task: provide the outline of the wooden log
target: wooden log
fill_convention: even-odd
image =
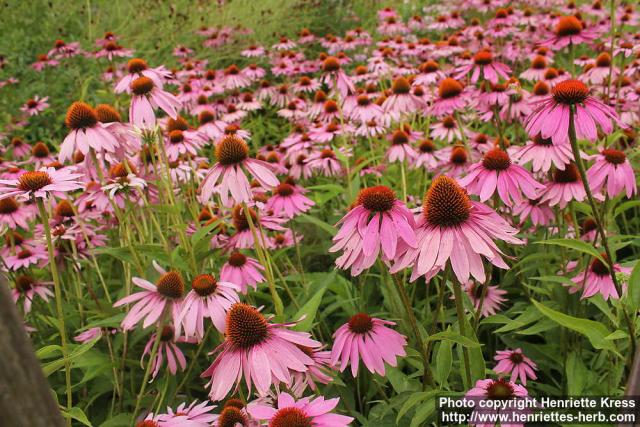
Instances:
[[[25,330],[23,319],[12,300],[9,289],[4,276],[0,274],[0,426],[23,427],[64,427],[64,421],[54,397],[53,393],[42,371],[41,365],[34,352],[31,341]]]

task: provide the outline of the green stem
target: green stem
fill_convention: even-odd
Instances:
[[[157,326],[155,339],[145,371],[142,383],[138,394],[136,400],[135,408],[132,415],[132,426],[136,425],[135,424],[136,417],[139,411],[142,399],[144,395],[147,383],[148,383],[151,372],[151,367],[152,367],[161,341],[163,324],[165,316],[164,312],[159,321]]]
[[[69,411],[73,406],[72,401],[71,378],[71,370],[66,332],[62,302],[62,294],[60,278],[57,267],[49,222],[49,218],[42,198],[35,198],[44,228],[46,239],[48,252],[49,262],[54,283],[54,289],[56,304],[56,308],[60,335],[61,339],[62,353],[64,361],[67,404]],[[71,427],[71,419],[67,418],[67,425]]]
[[[575,123],[575,106],[572,105],[570,109],[569,124],[569,137],[576,165],[580,175],[591,208],[598,232],[600,235],[602,244],[605,250],[610,275],[617,292],[621,299],[623,295],[623,289],[618,281],[614,267],[614,262],[604,227],[603,219],[598,209],[590,187],[583,162],[580,153],[576,134]],[[627,325],[630,342],[630,358],[632,358],[636,350],[635,329],[634,324],[629,315],[624,305],[620,305]]]
[[[466,329],[465,324],[466,320],[464,312],[463,302],[462,295],[461,286],[458,280],[454,278],[453,283],[455,302],[458,320],[459,330],[461,336],[466,336]],[[466,386],[469,387],[471,386],[471,377],[469,356],[467,347],[463,347],[463,356],[465,368]]]

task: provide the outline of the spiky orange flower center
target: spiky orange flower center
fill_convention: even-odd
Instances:
[[[409,141],[409,137],[407,133],[400,129],[395,131],[392,135],[391,142],[394,145],[400,145],[407,144]]]
[[[514,352],[510,354],[509,359],[509,360],[515,364],[519,364],[523,362],[524,360],[522,353]]]
[[[177,299],[181,298],[184,292],[185,285],[181,275],[175,271],[169,271],[164,274],[160,277],[156,283],[156,286],[159,293],[168,298]]]
[[[373,329],[373,322],[371,317],[365,313],[357,313],[350,318],[348,322],[348,327],[351,332],[358,334],[365,334]]]
[[[132,81],[130,85],[131,91],[136,95],[140,96],[148,94],[152,91],[155,85],[152,79],[146,76],[142,76]]]
[[[232,215],[232,220],[235,227],[237,231],[242,231],[250,229],[249,223],[245,215],[245,211],[241,205],[236,205],[233,210]],[[258,219],[256,211],[251,208],[248,208],[253,224],[255,225]]]
[[[514,395],[514,391],[513,387],[507,380],[503,379],[499,379],[491,382],[487,389],[487,395],[490,399],[499,400],[504,400],[512,398]]]
[[[11,197],[6,197],[8,198],[0,199],[0,214],[11,214],[19,210],[19,206],[15,198]]]
[[[145,60],[138,58],[133,58],[128,61],[127,66],[128,71],[130,74],[139,73],[149,68]]]
[[[573,79],[569,79],[561,82],[554,86],[552,90],[553,99],[557,102],[563,104],[570,105],[583,103],[587,99],[589,92],[588,87],[581,81]]]
[[[61,200],[57,205],[54,212],[56,217],[72,218],[75,214],[73,207],[69,201],[67,200]]]
[[[18,181],[18,188],[23,191],[37,191],[48,185],[52,184],[52,180],[50,176],[46,172],[40,171],[28,171],[19,176]]]
[[[432,140],[430,140],[426,139],[421,141],[419,147],[420,152],[425,153],[431,153],[436,150],[434,149],[436,148]]]
[[[49,147],[48,149],[47,145],[42,142],[37,142],[32,148],[32,155],[37,158],[46,158],[49,156],[50,152]]]
[[[91,128],[97,124],[98,118],[93,108],[89,105],[83,102],[74,102],[67,110],[65,121],[66,126],[73,130]]]
[[[407,79],[403,77],[397,77],[399,78],[395,79],[392,85],[392,92],[397,95],[402,94],[406,94],[410,92],[411,86],[411,85]]]
[[[562,16],[559,20],[556,26],[555,33],[556,35],[561,37],[577,35],[581,32],[583,28],[583,24],[577,17],[573,16]]]
[[[236,267],[241,267],[245,265],[247,261],[247,257],[243,254],[239,252],[233,252],[229,257],[228,262],[231,266]]]
[[[217,287],[217,281],[214,276],[207,274],[201,274],[192,279],[192,289],[200,296],[204,297],[210,295],[216,291]]]
[[[468,158],[467,152],[465,148],[460,146],[456,146],[451,150],[450,159],[451,163],[455,164],[456,165],[463,165],[467,162]]]
[[[490,170],[504,170],[508,169],[511,164],[511,161],[508,154],[503,150],[497,147],[485,153],[483,158],[482,163],[484,167]]]
[[[544,146],[551,146],[554,144],[553,143],[551,138],[543,138],[539,133],[533,140],[535,145]]]
[[[274,193],[282,197],[286,197],[291,196],[294,192],[294,187],[291,185],[287,183],[282,183],[277,186]]]
[[[305,414],[301,409],[294,407],[289,407],[278,410],[270,420],[269,427],[313,427],[312,419]]]
[[[200,112],[198,119],[200,125],[204,125],[204,124],[212,122],[216,119],[212,112],[211,112],[207,110]]]
[[[537,96],[543,96],[548,95],[550,91],[549,87],[545,82],[539,81],[534,86],[533,90],[533,94]]]
[[[537,55],[533,60],[531,64],[531,67],[538,70],[545,69],[547,65],[547,61],[545,57],[543,56]]]
[[[488,65],[492,63],[493,61],[493,55],[490,51],[486,50],[484,50],[475,54],[474,58],[473,59],[475,64],[478,65]]]
[[[327,100],[324,105],[324,112],[328,114],[338,113],[339,109],[338,105],[335,101],[331,100]]]
[[[166,132],[170,132],[174,130],[186,131],[189,130],[189,126],[187,122],[183,117],[179,116],[175,118],[177,119],[169,118],[166,125]]]
[[[439,176],[433,182],[426,194],[423,210],[423,215],[429,223],[437,226],[448,227],[455,226],[465,222],[469,218],[472,206],[467,194],[454,179],[446,176]]]
[[[607,68],[611,66],[611,58],[610,54],[606,52],[601,52],[596,59],[596,66],[599,67],[603,68]]]
[[[181,143],[184,141],[184,135],[183,131],[179,130],[174,130],[169,133],[169,140],[172,144],[176,144]]]
[[[234,406],[225,406],[217,420],[216,427],[238,427],[238,425],[245,427],[249,425],[249,421],[246,415],[238,408]]]
[[[115,108],[110,105],[106,104],[99,104],[95,109],[95,113],[98,120],[102,123],[107,123],[120,122],[122,121],[121,116]]]
[[[169,325],[165,325],[162,329],[160,337],[161,341],[165,342],[172,341],[174,338],[175,334],[175,330],[173,326]]]
[[[339,70],[340,68],[340,63],[337,57],[330,56],[325,59],[323,63],[322,68],[324,72],[334,72]]]
[[[455,126],[455,120],[453,116],[447,116],[442,120],[442,124],[445,128],[449,129],[453,129]]]
[[[245,349],[250,348],[264,341],[268,335],[268,323],[262,314],[255,308],[249,305],[242,303],[236,303],[230,309],[227,314],[226,338],[236,347]]]
[[[605,158],[607,162],[611,163],[616,165],[624,163],[626,160],[626,156],[624,152],[619,150],[613,149],[604,149],[601,153]]]
[[[578,182],[580,179],[579,171],[574,163],[566,164],[564,170],[556,169],[554,173],[554,183],[571,183]]]
[[[595,257],[591,264],[591,271],[597,275],[600,276],[604,276],[609,275],[609,268],[607,264],[603,263],[600,259],[596,258]],[[606,260],[609,258],[606,258],[606,254],[602,253],[603,258]]]
[[[429,60],[425,62],[420,66],[420,71],[423,73],[432,73],[439,70],[439,65],[436,61],[430,60]]]
[[[223,140],[216,146],[216,157],[219,163],[226,166],[237,164],[248,158],[249,150],[247,143],[239,137],[233,134],[225,136]]]
[[[373,212],[385,212],[391,210],[396,200],[395,192],[391,189],[382,185],[366,188],[360,191],[358,198],[358,204],[362,205],[366,209]]]
[[[445,78],[440,82],[439,87],[439,94],[440,98],[446,99],[455,97],[461,94],[463,90],[463,85],[458,81],[454,79],[450,78]]]

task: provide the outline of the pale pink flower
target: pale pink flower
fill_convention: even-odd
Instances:
[[[308,397],[295,401],[293,397],[287,393],[282,392],[278,395],[276,408],[261,402],[252,402],[247,407],[248,412],[254,419],[268,421],[269,426],[302,426],[325,427],[346,427],[350,425],[354,418],[348,416],[330,413],[338,404],[339,398],[325,400],[323,396],[319,396],[314,398]]]
[[[222,267],[220,273],[220,281],[229,282],[240,287],[240,291],[245,295],[250,285],[255,291],[257,288],[257,283],[262,283],[266,280],[261,272],[265,269],[258,261],[252,258],[248,257],[241,253],[236,251],[231,254],[226,262]]]
[[[405,337],[389,327],[396,324],[393,322],[371,317],[365,313],[358,313],[351,317],[349,321],[338,328],[334,334],[334,343],[331,352],[331,364],[337,366],[339,361],[339,369],[342,373],[350,363],[353,377],[357,376],[360,359],[364,362],[365,367],[372,373],[376,373],[385,376],[385,362],[393,367],[397,366],[397,358],[406,356],[405,348],[407,343]]]
[[[517,348],[514,350],[507,350],[497,351],[494,359],[498,362],[493,370],[498,374],[511,375],[511,382],[515,382],[519,379],[523,385],[527,385],[527,377],[534,380],[537,379],[535,372],[537,368],[536,364],[530,359],[523,354],[521,348]]]

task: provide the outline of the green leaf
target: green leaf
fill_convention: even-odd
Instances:
[[[85,353],[89,350],[99,341],[101,337],[99,336],[92,340],[77,346],[71,352],[66,359],[64,357],[45,364],[42,366],[45,376],[49,376],[65,365],[65,360],[71,362]]]
[[[628,302],[631,308],[635,311],[640,308],[640,262],[637,262],[632,271],[628,283]]]
[[[314,225],[325,231],[331,235],[336,235],[337,229],[331,225],[315,217],[305,214],[301,214],[303,215],[298,216],[297,220],[303,222],[309,223]]]
[[[398,368],[387,366],[385,372],[385,378],[389,380],[393,388],[398,394],[409,391],[415,391],[419,390],[419,386],[416,380],[412,380]]]
[[[633,208],[637,206],[640,206],[640,200],[630,200],[632,201],[627,201],[623,203],[622,203],[617,207],[616,208],[614,212],[614,217],[616,217],[623,213],[627,210]]]
[[[428,391],[413,393],[404,403],[400,409],[397,416],[396,420],[396,424],[399,424],[401,418],[409,411],[415,406],[424,401],[434,397],[440,390],[434,390],[432,391]]]
[[[323,296],[326,290],[326,287],[323,287],[315,293],[311,299],[301,307],[295,315],[293,319],[295,322],[302,317],[305,316],[303,320],[298,323],[293,329],[299,331],[308,331],[311,329],[316,316],[317,311],[320,304]]]
[[[584,388],[587,371],[580,357],[574,352],[570,352],[567,358],[566,365],[567,394],[576,396],[581,394]]]
[[[571,239],[550,239],[545,241],[533,242],[536,244],[544,244],[555,245],[564,247],[576,250],[590,255],[602,261],[606,266],[608,263],[596,249],[590,244],[582,241]]]
[[[425,401],[425,403],[418,408],[411,422],[410,427],[418,427],[426,425],[425,421],[435,412],[435,398],[430,398],[429,400]]]
[[[198,229],[191,235],[191,242],[193,246],[194,246],[205,237],[213,230],[221,224],[223,220],[217,220],[212,223]]]
[[[129,427],[132,419],[132,414],[128,413],[121,413],[109,419],[100,425],[100,427]]]
[[[92,425],[83,410],[77,407],[73,407],[68,410],[64,409],[61,409],[62,415],[66,418],[75,420],[87,426],[92,427]]]
[[[442,386],[446,383],[450,373],[452,365],[452,342],[445,340],[440,343],[436,358],[436,379],[438,383]]]
[[[99,254],[106,254],[112,256],[118,260],[133,264],[134,262],[134,258],[130,251],[130,249],[126,247],[99,247],[93,249],[94,253]]]
[[[465,347],[474,348],[480,347],[480,344],[467,337],[461,335],[455,332],[451,331],[442,331],[432,335],[427,338],[427,341],[432,341],[445,340],[454,342]]]
[[[579,333],[587,337],[594,348],[599,349],[605,349],[617,353],[617,351],[613,343],[605,338],[611,333],[602,323],[591,320],[579,318],[568,315],[552,309],[532,299],[532,303],[541,313],[560,325]]]

